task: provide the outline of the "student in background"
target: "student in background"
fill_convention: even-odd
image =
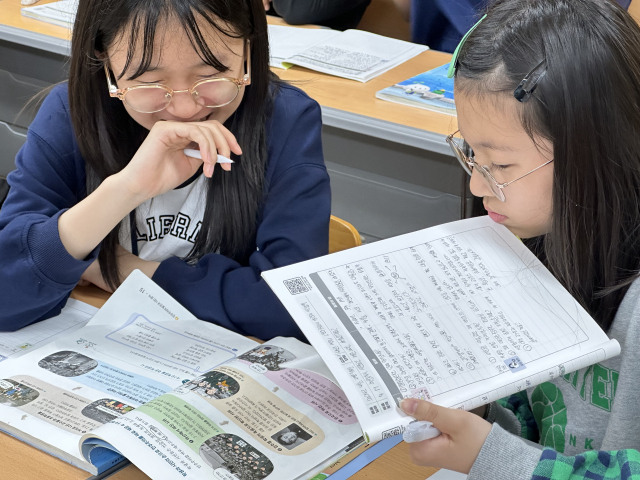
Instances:
[[[339,0],[263,0],[264,8],[271,13],[275,13],[284,19],[287,23],[292,25],[311,24],[324,26],[338,30],[344,30],[356,28],[371,0],[355,0],[351,1]]]
[[[111,292],[135,269],[141,270],[199,318],[255,337],[302,336],[300,331],[260,275],[262,271],[327,254],[330,207],[330,186],[321,151],[321,117],[319,105],[298,89],[280,82],[269,70],[266,17],[261,0],[238,2],[230,9],[224,1],[187,0],[80,0],[73,35],[69,82],[53,87],[30,128],[26,143],[17,156],[17,169],[9,175],[10,193],[0,213],[0,330],[13,330],[59,313],[77,283],[89,282]],[[184,147],[199,147],[204,161],[184,155]],[[233,159],[235,164],[216,166],[217,153]]]
[[[397,8],[411,25],[411,42],[426,45],[432,49],[452,53],[463,36],[479,18],[479,13],[491,1],[485,0],[394,0]],[[616,0],[622,6],[627,9],[631,0]]]
[[[471,174],[470,189],[482,202],[490,218],[521,237],[564,287],[581,303],[610,337],[620,341],[621,355],[554,379],[480,409],[483,417],[413,399],[402,400],[403,411],[419,420],[432,421],[443,435],[411,445],[411,457],[417,464],[443,467],[469,474],[469,479],[640,479],[640,430],[636,422],[640,415],[637,381],[640,375],[637,351],[640,340],[640,113],[640,28],[624,9],[609,0],[497,0],[461,46],[455,67],[455,93],[459,130],[449,141],[460,163]]]

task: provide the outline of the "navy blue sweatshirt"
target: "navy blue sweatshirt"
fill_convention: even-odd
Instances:
[[[154,281],[197,317],[241,333],[267,339],[280,335],[302,337],[299,329],[260,275],[263,271],[327,254],[330,210],[330,185],[323,159],[321,143],[321,114],[318,104],[297,88],[283,84],[276,94],[273,112],[267,124],[267,145],[268,151],[263,208],[259,214],[256,241],[257,249],[250,257],[248,266],[243,266],[225,256],[213,253],[203,256],[195,267],[174,256],[161,262],[153,277]],[[14,331],[29,324],[58,314],[87,267],[98,257],[99,245],[85,260],[77,260],[67,252],[60,239],[58,229],[58,217],[85,197],[85,163],[78,149],[70,119],[67,83],[52,89],[29,129],[26,142],[16,157],[17,169],[8,176],[9,194],[0,212],[0,331]]]
[[[452,53],[464,35],[482,16],[487,7],[492,2],[489,0],[411,0],[411,42],[427,45],[432,49]],[[629,6],[632,0],[616,0],[626,10]]]

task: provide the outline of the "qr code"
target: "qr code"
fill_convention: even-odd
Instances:
[[[399,435],[402,433],[402,429],[399,425],[398,427],[393,428],[382,432],[382,438],[383,440],[394,436]]]
[[[311,287],[307,280],[303,277],[296,277],[288,280],[284,280],[284,284],[289,291],[291,295],[296,295],[301,293],[305,293],[311,291]]]

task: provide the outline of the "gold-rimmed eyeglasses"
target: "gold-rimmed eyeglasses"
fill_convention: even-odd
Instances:
[[[498,182],[487,167],[479,164],[475,161],[475,157],[469,147],[463,139],[454,137],[460,132],[458,130],[445,138],[451,148],[455,156],[465,171],[471,176],[475,167],[481,177],[492,192],[500,201],[505,202],[506,198],[503,189],[515,182],[523,178],[541,168],[553,162],[553,159],[550,160],[527,173],[511,181],[503,183]]]
[[[244,74],[241,79],[229,78],[210,78],[197,81],[189,89],[181,90],[174,90],[166,85],[158,84],[139,85],[118,89],[111,77],[110,71],[106,63],[104,67],[107,79],[109,95],[119,99],[132,109],[141,113],[155,113],[163,110],[169,106],[175,94],[188,92],[195,103],[203,107],[214,108],[225,106],[233,102],[238,95],[241,88],[251,84],[250,49],[250,44],[247,39],[243,56]]]

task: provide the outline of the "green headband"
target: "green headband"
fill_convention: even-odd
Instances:
[[[456,66],[459,53],[463,45],[469,36],[486,17],[487,15],[485,14],[463,37],[454,52],[448,69],[447,76],[449,78],[453,78],[455,74]]]

